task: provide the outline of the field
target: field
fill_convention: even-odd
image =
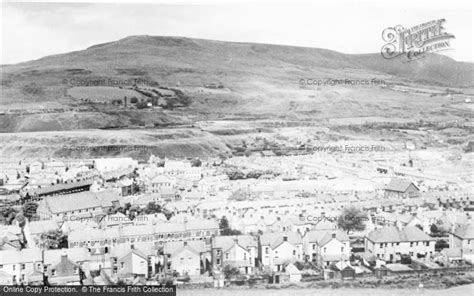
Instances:
[[[125,96],[129,100],[133,97],[142,98],[146,98],[142,94],[130,89],[125,89],[116,87],[102,86],[81,86],[77,87],[72,87],[67,90],[67,94],[73,98],[79,100],[87,100],[91,102],[105,102],[115,100],[123,100]]]

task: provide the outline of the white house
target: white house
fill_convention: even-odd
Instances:
[[[169,242],[165,243],[163,250],[164,258],[165,273],[177,272],[181,275],[187,275],[191,276],[196,275],[200,275],[203,264],[203,260],[205,260],[206,247],[204,242],[199,240],[200,241]]]
[[[457,249],[461,250],[463,255],[465,254],[474,253],[474,223],[470,223],[465,225],[457,228],[456,230],[451,232],[449,236],[449,244],[451,249]]]
[[[331,263],[348,260],[351,252],[350,249],[350,241],[346,232],[339,230],[312,230],[305,235],[304,240],[304,252],[307,259],[316,263],[321,266],[329,266]]]
[[[34,282],[42,282],[43,276],[43,267],[41,250],[36,248],[30,248],[28,249],[24,249],[20,251],[12,250],[0,251],[0,272],[2,273],[4,278],[7,278],[9,283],[18,285],[19,284],[26,284]]]
[[[259,258],[261,259],[261,263],[265,266],[269,266],[273,271],[282,271],[284,264],[293,261],[299,261],[303,260],[303,241],[301,235],[297,232],[278,232],[274,233],[265,233],[260,236],[259,253]]]
[[[426,257],[430,256],[434,253],[436,240],[428,235],[417,227],[409,226],[402,228],[392,226],[374,230],[367,235],[365,241],[365,247],[366,251],[381,259],[388,261],[396,261],[400,260],[400,255],[407,254],[413,257]]]
[[[212,259],[213,267],[221,269],[227,265],[231,265],[238,268],[242,273],[247,274],[253,273],[257,256],[257,252],[258,244],[256,238],[250,235],[240,235],[236,236],[218,236],[213,238],[212,243]]]

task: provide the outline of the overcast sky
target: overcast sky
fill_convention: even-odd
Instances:
[[[473,61],[473,8],[470,1],[424,1],[414,4],[409,1],[393,1],[389,4],[379,1],[359,3],[352,1],[344,1],[334,5],[329,2],[288,4],[289,2],[277,4],[272,1],[263,1],[257,4],[220,0],[225,4],[213,4],[209,1],[186,1],[187,4],[172,5],[164,4],[103,3],[99,4],[83,3],[19,3],[11,2],[2,4],[2,37],[1,64],[15,63],[35,59],[48,55],[84,49],[92,45],[116,40],[132,35],[148,35],[181,36],[220,40],[280,44],[325,48],[347,53],[370,53],[379,52],[384,43],[380,33],[387,27],[398,25],[409,27],[432,20],[444,18],[446,31],[455,35],[455,39],[451,40],[451,50],[442,53],[460,61]]]

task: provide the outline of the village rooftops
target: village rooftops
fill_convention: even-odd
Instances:
[[[194,220],[188,224],[174,223],[161,223],[154,225],[129,225],[121,227],[117,227],[104,229],[88,229],[73,231],[69,234],[69,241],[90,241],[106,239],[119,239],[123,237],[130,237],[145,236],[159,234],[172,234],[177,235],[185,232],[189,230],[199,230],[204,231],[211,230],[215,230],[219,228],[217,222],[209,220],[202,220],[198,221]]]
[[[431,237],[427,234],[418,228],[413,226],[408,226],[401,229],[395,226],[391,226],[373,230],[366,238],[375,243],[403,242],[431,241],[436,239]]]

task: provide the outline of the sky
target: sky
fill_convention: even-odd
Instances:
[[[40,58],[49,55],[81,50],[96,44],[113,41],[132,35],[173,36],[180,36],[227,41],[266,43],[324,48],[346,53],[377,53],[385,43],[382,39],[381,33],[385,28],[399,25],[410,27],[436,19],[446,19],[445,28],[447,32],[456,36],[451,41],[451,50],[441,52],[459,61],[474,62],[473,53],[473,1],[404,1],[310,1],[236,1],[231,0],[209,1],[203,0],[147,2],[105,1],[101,3],[51,3],[2,1],[1,39],[0,64],[11,64]]]

